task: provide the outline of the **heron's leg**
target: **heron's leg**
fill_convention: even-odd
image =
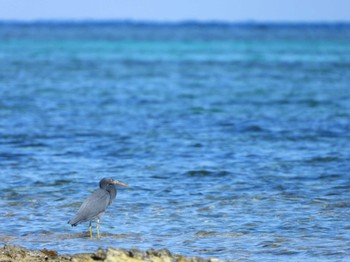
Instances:
[[[90,239],[92,239],[92,225],[91,220],[89,226]]]
[[[96,223],[97,237],[99,240],[100,238],[100,232],[99,219],[97,219]]]

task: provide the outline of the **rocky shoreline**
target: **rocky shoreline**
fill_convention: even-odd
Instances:
[[[188,257],[173,254],[166,249],[157,250],[151,249],[144,251],[134,249],[128,250],[123,249],[107,248],[106,250],[100,249],[93,253],[86,253],[70,255],[59,255],[56,251],[44,249],[45,250],[30,250],[23,247],[9,244],[0,247],[0,262],[37,262],[41,261],[62,262],[70,261],[75,262],[104,262],[139,262],[143,261],[158,262],[219,262],[223,261],[215,258],[205,259],[197,257]]]

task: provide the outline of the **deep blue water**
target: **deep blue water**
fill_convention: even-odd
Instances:
[[[188,255],[244,261],[304,261],[345,261],[350,259],[350,25],[259,25],[191,24],[171,25],[115,23],[45,23],[23,24],[1,23],[0,31],[0,243],[13,243],[36,249],[54,249],[62,253],[91,252],[100,247],[141,248],[167,248],[173,252]],[[98,187],[98,181],[105,175],[129,184],[129,188],[120,188],[117,198],[101,220],[102,240],[91,240],[87,237],[88,223],[72,228],[67,223],[87,195]]]

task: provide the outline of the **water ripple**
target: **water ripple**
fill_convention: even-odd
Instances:
[[[147,27],[137,26],[63,26],[51,28],[47,25],[25,26],[21,25],[5,26],[0,24],[0,123],[0,173],[1,243],[14,243],[37,249],[54,249],[61,253],[90,252],[99,247],[141,248],[166,248],[180,254],[244,261],[345,261],[350,259],[349,192],[350,147],[349,44],[350,31],[346,26],[340,30],[324,27],[311,28],[204,26]],[[99,179],[109,176],[128,183],[130,187],[119,189],[116,201],[108,209],[101,221],[102,242],[88,237],[88,224],[71,227],[66,223],[87,196],[97,188]]]

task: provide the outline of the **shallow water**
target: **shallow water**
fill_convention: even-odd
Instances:
[[[329,261],[350,259],[350,204],[349,200],[350,140],[350,26],[266,26],[184,25],[180,26],[108,24],[0,24],[0,176],[2,180],[0,184],[0,243],[13,243],[36,249],[54,249],[62,253],[89,252],[101,247],[141,248],[167,248],[173,252],[187,255],[246,261],[306,260]],[[88,240],[88,224],[71,227],[66,223],[87,195],[97,188],[99,180],[107,175],[129,184],[129,188],[120,188],[117,198],[101,221],[102,240]]]

